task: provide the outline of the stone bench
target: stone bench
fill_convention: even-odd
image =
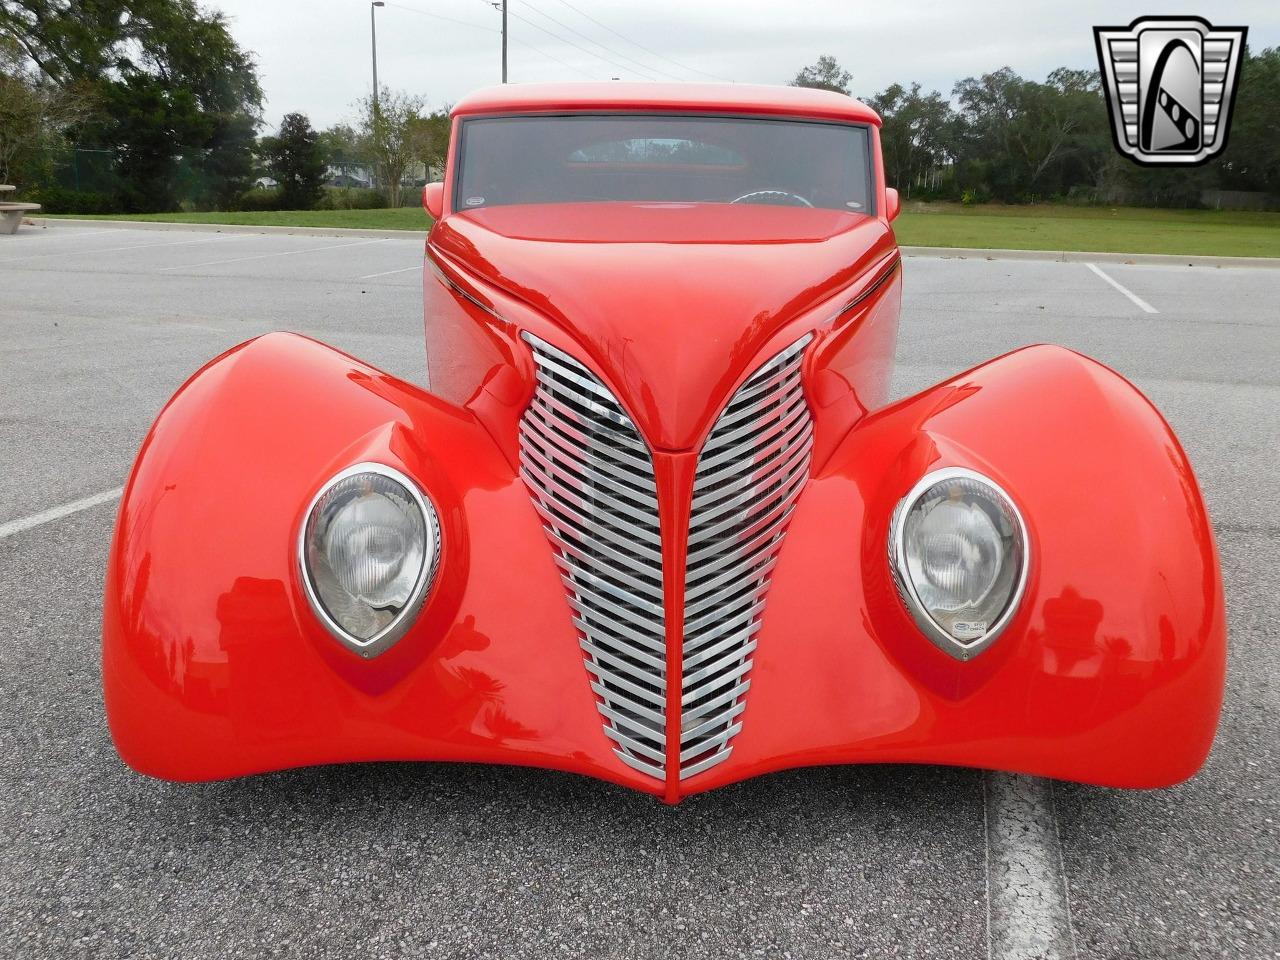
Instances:
[[[0,201],[0,235],[14,234],[27,214],[32,213],[41,209],[41,205],[36,203],[12,202]]]
[[[26,214],[39,210],[42,205],[33,203],[7,202],[2,199],[5,194],[14,192],[16,188],[12,185],[6,184],[0,184],[0,235],[15,234]]]

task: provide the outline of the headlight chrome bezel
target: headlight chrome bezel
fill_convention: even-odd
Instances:
[[[1032,553],[1026,522],[1014,498],[990,477],[969,468],[947,467],[930,472],[920,479],[896,505],[891,519],[888,543],[889,565],[900,599],[921,631],[939,649],[961,661],[970,660],[988,648],[1001,634],[1018,611],[1026,588]],[[980,638],[966,643],[956,638],[936,621],[920,598],[910,573],[905,540],[906,522],[916,504],[940,483],[959,479],[972,481],[988,488],[1003,502],[1013,521],[1016,542],[1020,548],[1020,566],[1008,601],[997,619]]]
[[[434,504],[413,479],[401,471],[385,464],[370,461],[354,464],[331,476],[320,486],[303,513],[296,540],[296,561],[299,577],[312,612],[329,633],[347,649],[365,659],[371,659],[388,650],[406,634],[416,619],[425,602],[439,567],[442,550],[442,537],[439,516]],[[403,606],[383,628],[366,640],[355,636],[334,619],[319,596],[308,562],[308,531],[317,506],[336,485],[349,478],[364,474],[375,474],[393,481],[405,490],[422,515],[424,531],[424,562],[408,598]]]

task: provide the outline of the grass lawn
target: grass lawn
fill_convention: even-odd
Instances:
[[[993,248],[1262,257],[1280,257],[1280,213],[1200,210],[1173,210],[1045,205],[1019,206],[984,205],[965,208],[957,204],[911,204],[894,224],[899,242],[906,245]]]
[[[420,206],[391,209],[248,212],[230,212],[99,215],[76,218],[83,219],[265,226],[316,227],[404,230],[425,232],[431,223],[430,218]]]
[[[988,205],[965,207],[955,204],[910,204],[895,224],[898,240],[905,245],[1235,256],[1280,257],[1280,213],[1063,206],[1051,205],[1015,206]],[[103,219],[257,225],[306,226],[425,231],[430,221],[419,207],[401,209],[232,213],[185,213],[142,215],[114,215]]]

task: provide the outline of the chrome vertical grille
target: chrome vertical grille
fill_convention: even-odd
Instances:
[[[553,545],[566,589],[606,733],[614,742],[616,755],[626,764],[660,779],[665,776],[666,652],[660,528],[653,463],[647,445],[617,400],[589,370],[565,353],[526,332],[536,364],[538,384],[520,425],[521,472]]]
[[[717,421],[699,457],[691,510],[685,583],[681,705],[680,777],[687,778],[727,759],[732,738],[741,730],[741,719],[765,596],[791,511],[809,475],[814,425],[804,397],[800,369],[804,349],[811,337],[807,335],[768,361],[738,390]]]
[[[538,371],[535,392],[520,424],[521,471],[554,548],[605,730],[622,762],[660,779],[666,778],[666,618],[657,491],[652,456],[634,423],[600,380],[574,358],[526,332]],[[763,365],[738,391],[720,415],[699,457],[691,507],[684,604],[679,775],[683,780],[728,758],[731,740],[739,731],[765,596],[791,511],[808,475],[813,439],[812,419],[803,395],[800,368],[807,335]]]

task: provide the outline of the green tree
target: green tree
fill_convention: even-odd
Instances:
[[[389,207],[399,206],[403,182],[410,169],[418,160],[419,144],[417,139],[426,102],[420,97],[384,88],[377,100],[370,96],[359,101],[359,132],[362,149],[375,165],[379,183],[386,189]]]
[[[434,112],[415,120],[412,136],[415,159],[426,167],[429,179],[436,172],[442,177],[446,168],[451,129],[449,106]]]
[[[1280,47],[1265,49],[1255,55],[1246,53],[1242,65],[1226,151],[1219,162],[1223,186],[1234,189],[1260,191],[1280,195]]]
[[[317,136],[321,148],[332,163],[360,163],[364,161],[358,134],[350,124],[340,123],[320,132]]]
[[[263,146],[267,167],[271,175],[280,184],[282,208],[294,210],[311,210],[320,198],[327,161],[318,133],[312,129],[307,117],[300,113],[290,113],[283,118],[278,135],[264,139]]]
[[[1045,84],[1026,80],[1007,67],[977,78],[967,78],[954,85],[953,96],[959,104],[959,121],[956,150],[962,185],[992,194],[999,199],[1013,202],[1046,197],[1066,192],[1069,163],[1081,161],[1087,151],[1098,157],[1105,114],[1096,75],[1085,71],[1056,70]]]
[[[828,90],[849,95],[852,81],[852,74],[842,68],[835,58],[829,55],[821,55],[814,64],[802,68],[787,85]]]
[[[955,120],[949,104],[937,91],[922,95],[920,84],[914,82],[909,89],[895,83],[865,101],[882,117],[881,143],[886,176],[891,185],[908,188],[931,170],[945,162],[951,152]]]
[[[256,156],[259,146],[256,120],[245,112],[218,115],[213,125],[213,130],[194,165],[195,180],[192,197],[202,208],[226,210],[233,207],[244,192],[252,188],[256,170]]]
[[[68,131],[84,121],[91,110],[86,98],[40,78],[28,69],[17,43],[10,38],[0,37],[0,183],[23,182],[43,168],[47,171],[51,167],[55,154],[66,148]]]
[[[1077,70],[1059,68],[1050,73],[1045,84],[1049,109],[1044,119],[1063,133],[1057,151],[1041,184],[1047,194],[1070,194],[1073,189],[1088,191],[1096,197],[1103,180],[1103,173],[1109,160],[1114,154],[1109,115],[1107,110],[1099,72],[1095,70]]]
[[[180,165],[195,173],[204,196],[224,196],[241,183],[250,148],[244,133],[247,124],[255,130],[261,113],[261,93],[252,57],[234,42],[223,13],[207,11],[194,0],[0,0],[0,29],[14,37],[26,55],[48,80],[64,89],[88,89],[103,107],[99,119],[86,127],[85,136],[101,146],[118,148],[123,200],[133,209],[168,209],[177,203]]]

